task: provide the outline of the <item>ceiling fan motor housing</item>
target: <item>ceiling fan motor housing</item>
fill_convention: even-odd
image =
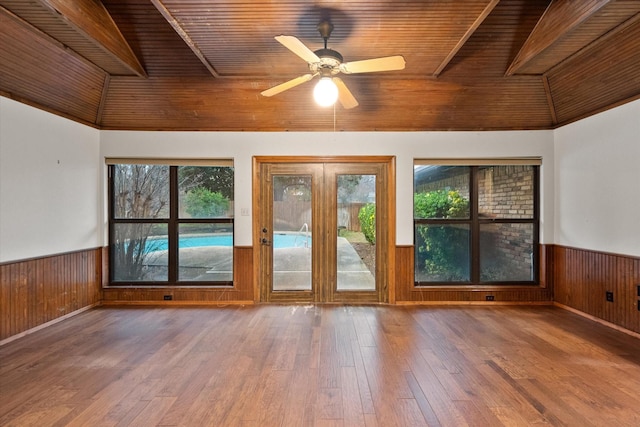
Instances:
[[[327,42],[333,27],[329,21],[321,22],[317,27],[324,40],[324,48],[312,51],[299,39],[294,36],[281,35],[275,37],[276,40],[307,63],[311,73],[300,76],[280,84],[261,92],[262,96],[272,96],[309,81],[315,77],[320,76],[321,80],[319,84],[325,82],[333,83],[333,87],[338,93],[338,98],[345,109],[357,107],[358,103],[343,81],[335,76],[340,73],[351,74],[398,70],[404,69],[406,60],[400,55],[376,58],[345,63],[341,54],[335,50],[327,48]]]
[[[309,66],[312,72],[320,72],[322,76],[327,76],[334,75],[339,73],[339,65],[343,62],[343,58],[341,54],[334,50],[326,48],[322,48],[324,49],[319,49],[314,52],[320,59],[320,62],[311,64]]]

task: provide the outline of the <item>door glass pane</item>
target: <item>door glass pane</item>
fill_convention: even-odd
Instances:
[[[470,228],[468,224],[434,225],[416,224],[415,229],[415,281],[419,283],[430,282],[468,282],[470,278]]]
[[[273,254],[273,262],[272,291],[290,291],[299,290],[310,291],[312,287],[311,251],[312,245],[311,185],[312,181],[310,175],[275,175],[272,180],[273,184],[273,222],[272,226],[273,234],[272,248]]]
[[[337,175],[337,222],[338,226],[337,241],[337,290],[375,290],[376,252],[376,175]]]
[[[481,224],[480,229],[480,278],[483,282],[506,281],[534,281],[533,260],[533,225],[524,223],[496,223],[494,224]]]
[[[179,249],[179,281],[204,281],[231,282],[233,278],[233,227],[231,223],[217,223],[213,224],[199,223],[192,224],[180,224],[178,245]]]
[[[114,240],[111,246],[111,254],[113,266],[113,282],[130,281],[168,281],[168,247],[167,224],[141,223],[120,223],[114,225]]]

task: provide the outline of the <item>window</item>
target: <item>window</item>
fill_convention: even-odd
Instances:
[[[414,167],[414,236],[415,258],[414,274],[416,286],[451,284],[465,285],[474,284],[536,284],[538,279],[538,168],[539,160],[522,160],[505,161],[479,161],[475,164],[463,165],[457,161],[416,161]]]
[[[155,161],[141,162],[114,159],[108,160],[109,192],[110,283],[116,285],[141,285],[150,284],[177,285],[233,285],[233,189],[234,171],[231,161],[201,162],[192,163],[180,161],[173,164],[162,164]]]

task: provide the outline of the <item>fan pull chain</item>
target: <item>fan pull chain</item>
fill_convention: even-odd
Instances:
[[[333,128],[334,134],[336,131],[336,103],[334,103],[333,106]]]

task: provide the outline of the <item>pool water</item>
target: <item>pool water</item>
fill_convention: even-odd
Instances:
[[[233,245],[233,236],[230,234],[222,234],[218,235],[202,235],[179,237],[179,248],[203,247],[218,246],[229,247]],[[273,248],[311,247],[311,237],[303,234],[274,234]],[[165,237],[161,239],[154,240],[148,239],[147,244],[148,248],[152,251],[168,250],[168,241]]]
[[[303,234],[274,234],[273,239],[273,248],[281,248],[304,247],[311,247],[311,236]]]
[[[198,247],[209,246],[233,246],[233,239],[232,235],[228,234],[229,235],[197,236],[187,236],[179,238],[179,247],[182,248]]]

